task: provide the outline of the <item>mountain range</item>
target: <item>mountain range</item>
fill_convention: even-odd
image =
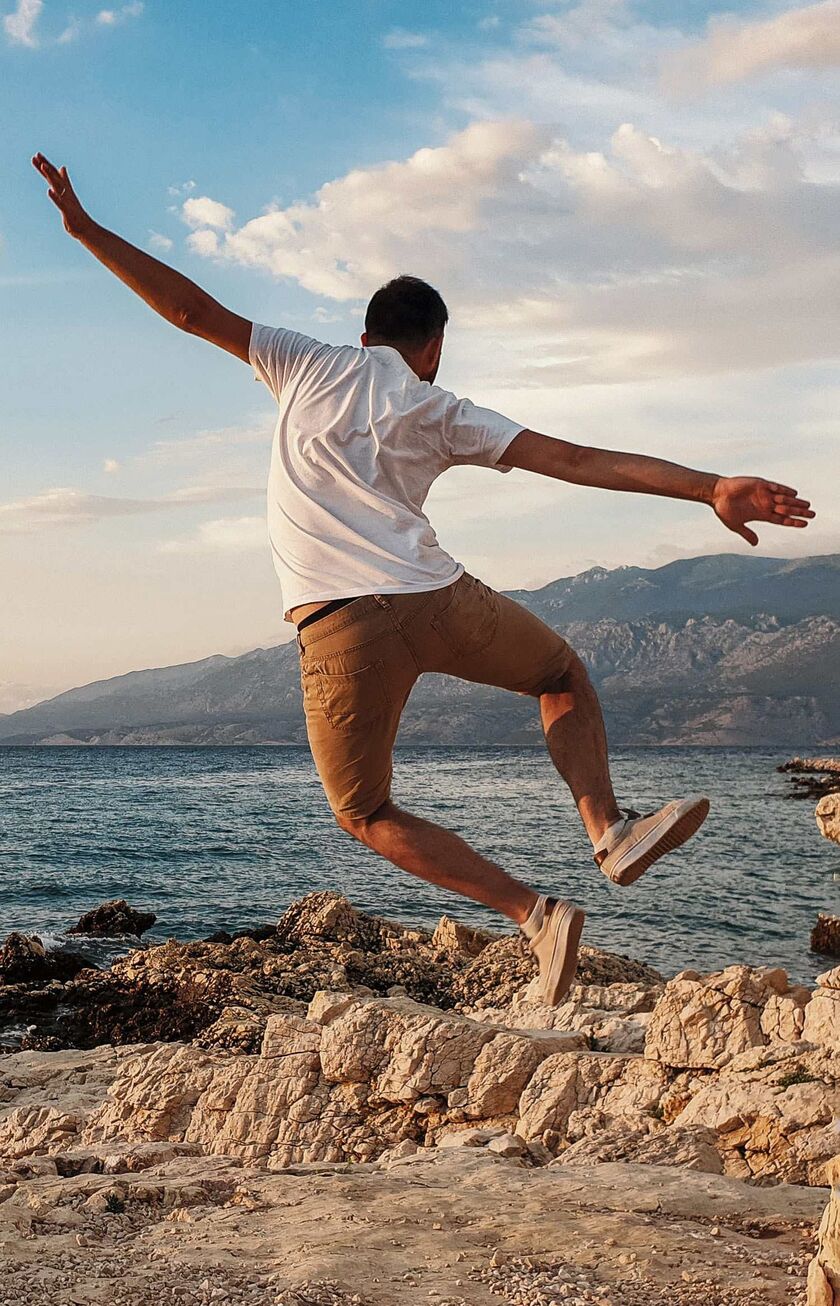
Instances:
[[[510,595],[564,635],[583,657],[601,696],[612,744],[831,746],[840,742],[840,554],[788,560],[727,554],[676,561],[660,568],[596,568],[531,591],[511,591]],[[189,664],[134,672],[74,689],[0,719],[0,744],[292,744],[305,742],[295,641],[235,657],[213,656]],[[419,680],[405,711],[398,744],[536,744],[541,737],[536,706],[527,698],[429,673]]]

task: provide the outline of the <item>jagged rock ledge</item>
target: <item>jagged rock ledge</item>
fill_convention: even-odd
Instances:
[[[469,1220],[486,1229],[490,1218],[480,1201],[523,1204],[529,1215],[502,1261],[476,1254],[457,1281],[451,1266],[423,1290],[446,1288],[451,1306],[488,1302],[488,1290],[510,1302],[737,1303],[782,1302],[780,1279],[803,1279],[813,1248],[802,1243],[793,1212],[807,1210],[811,1231],[827,1194],[816,1191],[798,1207],[782,1184],[823,1185],[840,1150],[840,967],[821,976],[816,991],[790,984],[783,970],[734,966],[709,977],[687,970],[669,982],[640,963],[587,948],[570,999],[555,1009],[535,1003],[533,961],[518,935],[492,935],[443,918],[434,933],[365,915],[336,894],[314,894],[292,905],[280,921],[224,942],[168,943],[132,951],[109,970],[81,969],[65,979],[43,972],[44,950],[32,945],[37,978],[21,980],[22,935],[0,953],[18,968],[0,986],[0,1010],[9,1018],[33,1017],[27,1048],[0,1056],[0,1218],[67,1231],[113,1216],[145,1227],[203,1219],[208,1250],[220,1228],[213,1211],[239,1204],[248,1212],[289,1205],[282,1176],[333,1176],[323,1183],[324,1222],[334,1221],[336,1192],[379,1215],[353,1218],[388,1224],[390,1202],[411,1204],[437,1184],[441,1231],[472,1186]],[[578,1227],[568,1233],[579,1254],[572,1274],[532,1232],[563,1204],[598,1201],[638,1213],[638,1168],[647,1166],[651,1193],[674,1174],[697,1201],[717,1184],[780,1194],[768,1206],[788,1242],[784,1258],[757,1267],[762,1286],[739,1280],[730,1257],[712,1292],[708,1276],[676,1286],[624,1253],[621,1295],[613,1299],[619,1263],[596,1275]],[[307,1272],[329,1268],[314,1285],[272,1299],[284,1306],[392,1302],[370,1281],[362,1290],[324,1256],[299,1262]],[[811,1277],[815,1306],[840,1306],[835,1298],[836,1216],[828,1216]],[[209,1271],[181,1292],[182,1302],[224,1301]],[[162,1304],[179,1296],[151,1274],[142,1290]],[[673,1249],[662,1225],[651,1242]],[[150,1296],[113,1299],[144,1306]],[[742,1212],[759,1198],[740,1197]]]
[[[472,930],[444,917],[433,934],[358,912],[341,896],[322,892],[293,903],[277,925],[225,943],[168,943],[134,950],[107,971],[83,969],[71,978],[0,984],[0,1010],[9,1018],[33,1017],[25,1048],[0,1059],[0,1155],[59,1152],[82,1165],[87,1147],[125,1143],[196,1144],[205,1155],[226,1155],[273,1169],[312,1161],[373,1162],[399,1149],[486,1144],[528,1166],[624,1160],[676,1164],[757,1182],[822,1183],[825,1164],[840,1151],[840,967],[821,975],[816,991],[790,984],[784,970],[735,966],[708,977],[686,970],[669,982],[641,963],[585,948],[575,986],[562,1006],[548,1009],[534,1001],[534,964],[520,937]],[[43,1106],[44,1091],[61,1101],[80,1075],[85,1088],[75,1105]]]

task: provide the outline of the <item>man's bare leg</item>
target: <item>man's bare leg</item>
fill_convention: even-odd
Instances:
[[[520,925],[528,918],[539,895],[470,847],[460,836],[427,820],[407,813],[388,800],[369,816],[359,819],[339,818],[339,824],[361,842],[409,873],[498,910]],[[621,819],[610,779],[605,728],[598,698],[580,659],[575,655],[566,673],[540,697],[541,716],[550,756],[572,793],[589,837],[595,844],[609,826]]]
[[[360,819],[338,818],[341,827],[379,854],[413,875],[491,907],[520,925],[528,918],[538,899],[537,894],[494,863],[484,858],[456,834],[431,822],[404,811],[388,800],[369,816]]]
[[[540,696],[541,717],[547,745],[552,761],[570,789],[587,832],[594,846],[609,827],[621,819],[610,777],[606,735],[600,704],[583,662],[575,654],[568,670],[547,692]]]

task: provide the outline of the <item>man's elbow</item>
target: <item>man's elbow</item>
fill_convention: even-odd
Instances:
[[[174,325],[185,332],[197,335],[202,334],[207,320],[207,305],[198,299],[181,302],[176,308],[171,319]]]

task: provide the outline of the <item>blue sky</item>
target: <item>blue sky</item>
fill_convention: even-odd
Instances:
[[[0,345],[5,366],[0,406],[0,578],[6,614],[0,645],[0,711],[48,688],[289,637],[262,530],[262,496],[271,435],[271,403],[243,365],[163,324],[66,236],[28,159],[37,149],[66,166],[96,219],[174,264],[242,314],[337,341],[357,339],[365,298],[386,275],[410,269],[435,281],[449,302],[453,320],[439,382],[532,426],[586,442],[641,449],[723,471],[753,471],[788,480],[816,499],[821,518],[805,535],[766,536],[761,546],[777,554],[840,549],[840,519],[830,492],[836,461],[840,148],[837,114],[840,6],[770,3],[727,6],[592,0],[570,3],[319,3],[65,5],[55,0],[4,0],[0,33]],[[537,585],[597,563],[656,565],[675,556],[742,547],[693,507],[577,490],[461,468],[435,486],[428,509],[444,544],[487,581],[502,587]]]

